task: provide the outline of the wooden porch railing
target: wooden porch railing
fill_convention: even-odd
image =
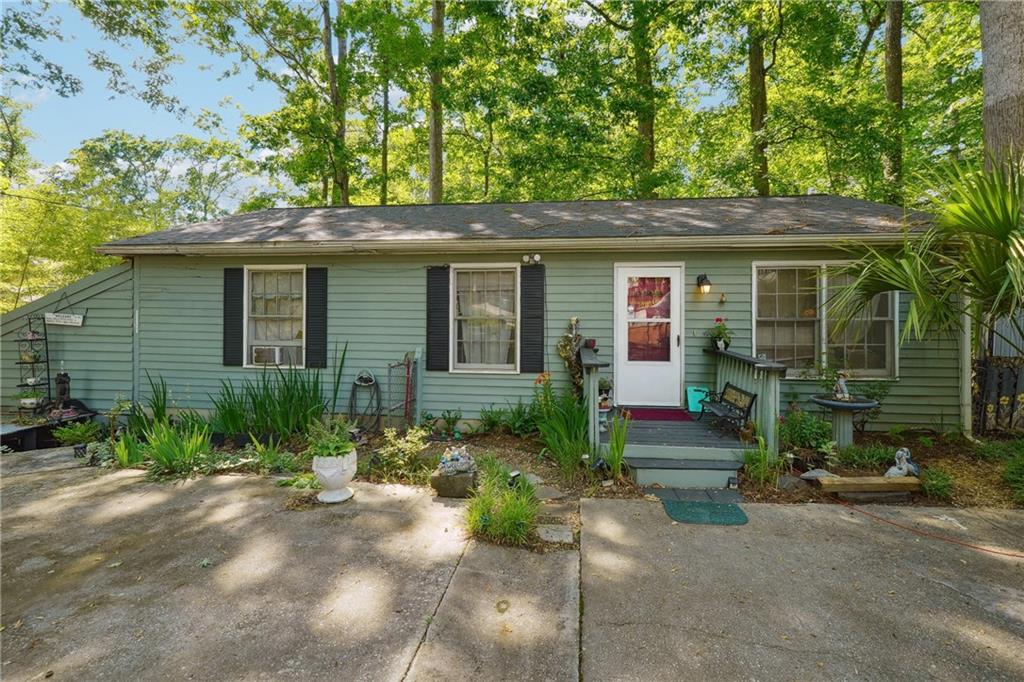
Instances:
[[[778,453],[778,419],[780,412],[780,381],[785,376],[786,366],[778,363],[727,350],[707,349],[703,352],[716,356],[716,368],[715,391],[720,392],[727,382],[757,395],[752,413],[752,417],[769,450],[774,453]]]
[[[588,439],[592,450],[591,454],[596,457],[600,445],[599,416],[598,410],[599,402],[598,398],[599,390],[599,372],[601,368],[607,367],[611,364],[599,359],[596,351],[582,346],[578,352],[583,371],[583,396],[587,402],[588,414]]]

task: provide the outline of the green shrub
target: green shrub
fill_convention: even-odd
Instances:
[[[246,449],[250,449],[257,463],[257,471],[261,474],[289,473],[298,469],[298,462],[293,454],[279,449],[279,444],[275,443],[274,439],[270,438],[268,443],[264,444],[250,435],[251,443]]]
[[[111,465],[115,461],[113,449],[110,441],[106,440],[100,440],[86,444],[86,455],[89,465],[106,467]]]
[[[927,449],[934,447],[934,438],[927,436],[920,436],[917,440],[918,443],[922,448]]]
[[[1024,504],[1024,452],[1020,452],[1007,461],[1003,473],[1003,480],[1010,488],[1017,503]]]
[[[222,380],[220,391],[216,397],[210,396],[214,409],[211,425],[213,431],[229,436],[241,433],[245,433],[249,430],[248,415],[249,410],[244,392],[236,389],[230,381]]]
[[[954,480],[952,475],[944,469],[936,467],[925,467],[921,473],[921,487],[924,494],[930,498],[937,500],[947,501],[952,498],[954,486]]]
[[[204,428],[210,426],[206,418],[195,410],[190,408],[179,412],[175,417],[174,422],[178,429],[182,431],[190,431],[196,428]]]
[[[785,415],[779,426],[779,437],[781,447],[785,449],[801,448],[805,449],[822,450],[828,447],[832,440],[832,427],[830,423],[814,414],[803,410],[792,410]]]
[[[272,433],[283,439],[305,432],[314,424],[321,420],[326,410],[326,404],[319,373],[290,368],[283,370],[277,367],[275,372],[264,371],[255,382],[246,378],[242,389],[249,412],[251,429],[258,433]]]
[[[532,485],[522,475],[509,487],[509,470],[491,456],[478,459],[479,481],[477,489],[466,509],[467,527],[474,536],[497,544],[522,545],[529,541],[533,535],[536,527],[536,519],[540,505]]]
[[[57,428],[53,429],[53,436],[61,443],[66,446],[88,443],[96,441],[100,436],[102,429],[100,423],[89,421],[73,422]]]
[[[155,422],[164,422],[168,421],[169,392],[167,383],[161,376],[154,380],[147,370],[147,378],[150,388],[150,394],[146,401],[149,408],[151,420]]]
[[[383,443],[375,453],[373,464],[373,474],[383,481],[408,480],[413,479],[418,483],[429,474],[430,464],[420,456],[426,448],[429,431],[427,427],[410,427],[403,435],[396,428],[386,428],[383,433]]]
[[[776,486],[785,464],[783,458],[769,451],[763,437],[757,437],[758,448],[743,451],[744,470],[748,479],[757,484]]]
[[[540,439],[545,447],[543,452],[557,464],[565,481],[572,481],[590,448],[588,436],[589,413],[585,402],[577,399],[570,389],[557,396],[553,392],[549,380],[545,379],[541,384],[537,394],[537,427]]]
[[[617,413],[609,422],[608,426],[609,440],[607,448],[604,454],[604,458],[609,467],[612,478],[619,479],[622,475],[626,443],[630,420],[630,416]]]
[[[149,472],[153,477],[176,476],[189,476],[198,471],[204,463],[203,459],[210,451],[210,440],[208,427],[193,427],[187,431],[180,431],[164,421],[155,421],[146,433],[147,445],[146,452],[149,458]]]
[[[491,406],[481,408],[480,413],[478,432],[482,433],[486,433],[499,430],[507,424],[508,414],[507,408],[495,408],[492,404]]]
[[[974,448],[975,455],[980,459],[988,461],[995,461],[1008,460],[1020,455],[1024,455],[1024,439],[997,441],[995,440],[978,443]]]
[[[461,410],[457,409],[453,410],[447,409],[441,413],[441,419],[444,425],[444,433],[450,437],[454,435],[458,424],[462,417],[463,416]]]
[[[520,438],[528,436],[537,432],[537,410],[535,402],[525,403],[521,399],[515,404],[508,403],[509,406],[505,418],[504,426],[511,433]]]
[[[145,457],[145,452],[141,443],[130,433],[125,432],[114,444],[113,451],[115,460],[120,468],[129,468],[137,466],[142,463]]]
[[[837,455],[838,463],[848,467],[858,469],[876,469],[882,467],[887,467],[895,464],[895,458],[896,448],[880,444],[851,445],[841,449]]]

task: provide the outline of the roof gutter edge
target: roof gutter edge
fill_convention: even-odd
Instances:
[[[231,255],[286,255],[305,253],[340,255],[353,254],[395,254],[460,253],[479,252],[482,248],[494,252],[531,250],[584,251],[620,250],[626,248],[701,250],[717,250],[723,248],[769,248],[834,246],[839,242],[888,245],[902,243],[908,235],[904,232],[876,234],[748,235],[737,236],[715,235],[659,237],[486,239],[410,240],[378,241],[355,240],[343,241],[297,241],[188,244],[148,244],[132,245],[103,244],[94,249],[99,254],[121,256],[150,255],[191,255],[208,256]]]

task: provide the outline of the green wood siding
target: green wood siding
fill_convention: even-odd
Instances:
[[[685,262],[685,277],[681,284],[685,302],[683,329],[686,385],[714,386],[713,359],[701,351],[709,343],[703,334],[717,316],[726,317],[734,333],[733,350],[751,352],[752,261],[757,260],[816,260],[836,257],[835,252],[754,251],[562,254],[539,250],[547,267],[546,341],[548,369],[561,384],[566,375],[554,347],[572,315],[580,317],[584,336],[597,338],[601,358],[613,361],[613,270],[615,262]],[[255,376],[260,370],[223,366],[221,348],[223,267],[276,262],[294,265],[298,260],[161,257],[138,258],[139,321],[139,369],[164,376],[179,407],[209,408],[208,393],[216,393],[221,379]],[[325,383],[329,381],[335,343],[350,343],[341,401],[346,406],[351,381],[359,370],[368,368],[384,383],[387,363],[425,346],[426,266],[451,263],[517,262],[516,254],[506,256],[400,257],[366,256],[307,259],[307,266],[328,266],[328,369],[322,371]],[[958,340],[947,338],[909,344],[900,351],[900,374],[877,427],[901,424],[954,427],[958,421]],[[531,398],[535,375],[470,374],[424,371],[420,409],[438,414],[445,409],[461,409],[465,418],[477,417],[480,407]],[[784,405],[794,392],[801,403],[819,387],[812,381],[784,381],[781,391]],[[708,296],[696,293],[696,276],[705,272],[714,284]],[[146,394],[145,375],[136,378],[141,394]]]
[[[84,325],[80,327],[49,325],[48,340],[52,379],[58,372],[62,361],[72,380],[72,395],[96,410],[107,410],[119,394],[130,398],[132,393],[132,357],[133,271],[130,264],[119,264],[94,274],[60,290],[3,315],[0,321],[0,365],[4,388],[3,404],[6,411],[14,411],[17,405],[11,398],[20,379],[19,367],[13,364],[18,356],[17,337],[26,323],[28,315],[65,311],[86,315]]]

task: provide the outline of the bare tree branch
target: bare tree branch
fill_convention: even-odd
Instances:
[[[782,36],[784,27],[783,16],[783,0],[777,0],[777,25],[775,34],[772,39],[771,46],[771,62],[764,67],[764,74],[767,75],[769,71],[773,68],[776,62],[778,44]]]
[[[614,19],[600,7],[589,0],[584,0],[584,3],[600,15],[606,22],[622,31],[631,31],[632,25],[624,24]]]

